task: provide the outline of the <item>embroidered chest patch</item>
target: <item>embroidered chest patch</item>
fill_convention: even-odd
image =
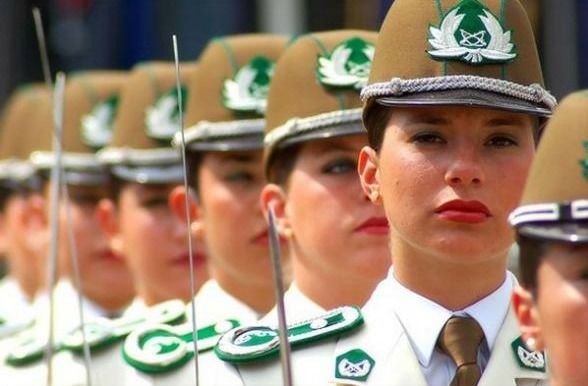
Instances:
[[[496,16],[486,7],[477,0],[463,0],[450,10],[442,19],[439,26],[429,26],[430,37],[428,41],[433,49],[427,51],[431,57],[437,60],[457,60],[472,64],[481,64],[504,63],[513,60],[517,55],[514,45],[511,40],[511,30],[505,30]]]
[[[346,379],[360,381],[366,381],[375,364],[374,359],[361,349],[353,349],[337,357],[336,362],[335,377],[338,379]]]
[[[521,367],[541,372],[545,372],[546,366],[545,356],[543,351],[532,351],[528,349],[520,337],[511,342],[511,346],[514,354],[517,361]]]

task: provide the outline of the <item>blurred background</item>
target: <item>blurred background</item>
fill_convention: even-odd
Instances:
[[[42,13],[47,36],[52,70],[72,71],[101,68],[128,69],[137,62],[157,59],[172,60],[171,34],[178,34],[180,56],[182,60],[195,60],[207,41],[213,36],[260,31],[268,32],[297,33],[342,28],[360,28],[377,30],[393,0],[0,0],[0,105],[2,105],[15,86],[27,82],[43,80],[31,10],[33,6],[39,7]],[[521,0],[528,10],[535,29],[548,88],[558,97],[578,88],[588,87],[588,0]]]

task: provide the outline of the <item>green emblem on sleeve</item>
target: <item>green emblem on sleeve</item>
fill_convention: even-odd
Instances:
[[[172,89],[160,96],[154,104],[146,109],[145,116],[145,122],[146,132],[149,137],[159,140],[166,141],[170,141],[180,128],[179,103],[176,87]],[[184,86],[180,88],[182,103],[182,111],[185,111],[187,96],[187,90]]]
[[[177,326],[161,325],[144,325],[132,332],[125,340],[123,348],[123,358],[130,365],[141,371],[148,373],[160,373],[170,371],[183,365],[194,356],[194,335],[191,323],[187,323]],[[215,323],[199,329],[196,334],[198,352],[203,352],[212,349],[219,339],[220,335],[240,325],[238,321],[230,319]]]
[[[367,84],[375,49],[373,45],[360,38],[356,37],[345,41],[335,47],[331,53],[327,55],[319,55],[317,59],[317,76],[320,83],[329,87],[354,89],[359,90]]]
[[[260,115],[264,114],[266,109],[268,92],[275,65],[273,61],[263,56],[257,56],[239,70],[233,79],[225,79],[222,95],[223,105],[229,109],[241,113],[256,113]]]
[[[512,342],[511,345],[514,355],[520,367],[525,368],[532,370],[541,372],[545,372],[546,366],[545,356],[543,351],[532,351],[527,348],[523,341],[521,337],[519,337]]]
[[[335,377],[338,379],[346,379],[360,381],[366,381],[375,364],[374,359],[361,349],[353,349],[337,357],[336,362]]]
[[[429,42],[432,48],[428,52],[430,56],[437,60],[459,60],[471,64],[484,64],[509,62],[517,56],[514,45],[511,41],[511,30],[504,30],[499,20],[483,4],[476,0],[463,0],[450,10],[443,18],[439,26],[429,26],[430,35]]]
[[[236,363],[242,363],[251,362],[278,355],[279,349],[279,336],[278,331],[270,326],[256,326],[240,327],[223,334],[215,348],[215,353],[221,360]],[[293,349],[315,341],[339,335],[352,330],[364,323],[359,307],[345,306],[330,311],[323,315],[307,320],[288,325],[288,341]]]

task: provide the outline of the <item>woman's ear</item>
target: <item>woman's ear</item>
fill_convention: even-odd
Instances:
[[[188,220],[188,214],[191,223],[190,228],[194,236],[201,239],[203,236],[203,232],[202,221],[200,217],[200,211],[198,207],[198,202],[194,193],[191,189],[186,190],[184,186],[176,186],[170,191],[168,198],[168,205],[171,212],[180,220],[184,222]],[[186,203],[188,206],[188,213],[186,210]]]
[[[362,188],[367,197],[375,204],[380,204],[381,202],[379,180],[379,161],[378,156],[375,150],[368,146],[364,146],[359,153],[358,162],[358,168],[357,168]]]
[[[109,244],[113,251],[119,255],[124,256],[123,252],[122,237],[121,239],[118,212],[115,203],[110,199],[104,198],[99,201],[95,212],[98,224],[107,237],[109,242]]]
[[[260,206],[265,218],[269,223],[269,212],[270,208],[273,208],[277,228],[280,235],[281,236],[287,239],[291,239],[293,237],[293,233],[286,210],[286,194],[280,186],[270,183],[263,188],[260,197]]]
[[[544,344],[541,331],[539,318],[532,295],[529,291],[519,286],[516,286],[512,295],[512,305],[520,327],[522,338],[527,348],[534,351],[544,349]]]

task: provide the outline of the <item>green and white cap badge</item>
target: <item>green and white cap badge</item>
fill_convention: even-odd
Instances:
[[[430,35],[429,42],[433,49],[428,51],[430,56],[438,60],[459,60],[471,64],[479,64],[502,63],[513,60],[517,55],[514,45],[511,41],[511,30],[505,30],[496,16],[492,14],[488,8],[476,0],[463,0],[450,10],[443,18],[439,26],[429,26]]]
[[[264,114],[267,106],[267,98],[269,87],[274,71],[275,63],[266,57],[262,56],[256,56],[249,61],[246,65],[239,69],[234,79],[226,79],[224,83],[222,94],[222,101],[224,106],[237,112]]]
[[[146,132],[149,137],[159,140],[166,141],[170,141],[180,128],[179,104],[177,92],[175,87],[160,96],[154,104],[146,109],[145,114],[145,122]],[[187,89],[181,86],[182,110],[185,111],[187,95]]]
[[[118,96],[113,96],[96,104],[88,114],[81,117],[81,138],[84,143],[94,149],[99,149],[109,144],[112,139],[113,123],[118,108],[119,100]]]
[[[353,88],[359,90],[367,84],[372,61],[374,54],[374,46],[370,43],[358,37],[354,37],[343,42],[336,46],[330,54],[324,55],[319,55],[317,59],[317,76],[320,83],[326,86],[341,88]]]

